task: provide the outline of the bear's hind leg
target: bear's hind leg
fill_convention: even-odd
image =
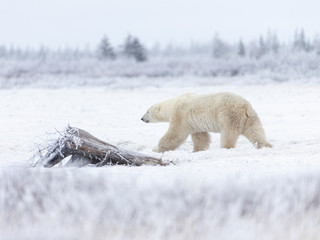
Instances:
[[[204,151],[208,149],[210,144],[210,137],[209,133],[205,132],[200,132],[202,133],[195,133],[191,135],[193,143],[193,152]]]
[[[223,130],[221,133],[221,148],[225,148],[229,149],[231,148],[235,148],[237,140],[240,135],[241,134],[237,132],[239,131],[233,131],[230,129],[226,130]]]

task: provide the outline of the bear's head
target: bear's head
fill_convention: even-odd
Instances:
[[[163,113],[162,113],[160,104],[153,104],[142,117],[141,120],[147,123],[153,123],[166,121],[163,118]]]
[[[179,103],[179,100],[184,100],[184,98],[190,96],[190,94],[185,94],[180,96],[171,98],[155,104],[151,106],[143,116],[141,120],[147,123],[165,122],[169,122],[170,118],[174,116],[177,108],[177,103]]]

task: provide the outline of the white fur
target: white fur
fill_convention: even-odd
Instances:
[[[147,112],[142,118],[143,121],[152,123],[155,122],[169,122],[169,128],[166,134],[160,140],[154,151],[161,152],[173,150],[180,146],[191,133],[194,146],[194,151],[202,151],[208,149],[210,142],[209,132],[221,133],[221,148],[234,148],[236,144],[238,137],[242,134],[253,144],[258,148],[271,146],[266,140],[265,134],[260,120],[257,114],[252,108],[249,102],[240,96],[230,93],[222,93],[203,95],[199,95],[192,93],[188,93],[180,96],[163,101],[150,107]]]

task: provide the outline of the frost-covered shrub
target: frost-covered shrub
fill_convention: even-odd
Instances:
[[[7,48],[0,45],[0,87],[11,87],[17,85],[22,86],[31,84],[44,86],[79,85],[108,85],[112,82],[117,82],[119,78],[140,78],[213,77],[229,77],[253,75],[258,75],[278,81],[297,79],[316,78],[320,76],[320,69],[319,65],[320,59],[320,42],[317,38],[312,44],[304,38],[296,38],[292,44],[280,44],[276,36],[271,34],[266,37],[246,44],[241,41],[233,46],[217,37],[212,44],[204,45],[193,44],[188,48],[170,46],[162,49],[158,47],[148,52],[148,61],[146,61],[146,49],[142,46],[137,38],[131,37],[127,38],[121,50],[113,50],[107,39],[103,40],[98,47],[98,54],[88,49],[78,49],[50,50],[42,47],[38,50]],[[304,43],[309,48],[301,48]],[[103,61],[110,58],[114,61]],[[117,52],[117,59],[113,58]],[[69,77],[72,81],[66,82]]]

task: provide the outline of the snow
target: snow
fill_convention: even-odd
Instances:
[[[320,87],[318,80],[313,83],[276,83],[269,81],[265,84],[241,84],[241,79],[234,78],[236,83],[214,84],[205,84],[206,79],[200,78],[193,84],[182,87],[183,79],[162,87],[155,85],[142,87],[141,79],[134,79],[140,87],[114,88],[104,85],[100,87],[48,88],[0,89],[0,120],[2,128],[0,152],[0,239],[202,239],[316,239],[320,232],[320,129],[319,125]],[[219,134],[212,134],[212,143],[208,151],[193,153],[190,137],[178,150],[159,154],[151,151],[168,128],[168,123],[146,124],[140,120],[148,107],[158,101],[189,91],[201,93],[228,91],[236,93],[248,99],[260,116],[268,139],[274,148],[257,150],[244,138],[240,137],[236,149],[219,149]],[[176,163],[165,167],[155,166],[128,167],[118,166],[71,168],[56,167],[51,169],[30,167],[30,158],[34,153],[37,143],[42,143],[53,134],[69,125],[84,129],[99,138],[127,149],[171,160]]]

